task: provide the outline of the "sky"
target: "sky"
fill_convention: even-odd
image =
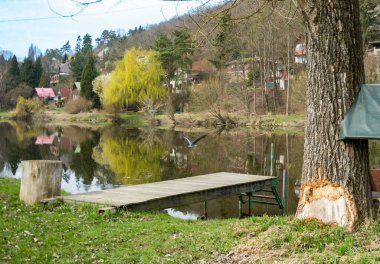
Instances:
[[[192,11],[197,6],[202,5],[201,1],[171,1],[149,0],[104,0],[99,3],[90,5],[72,18],[62,16],[69,16],[78,12],[81,8],[74,2],[87,2],[95,0],[0,0],[0,49],[12,51],[20,60],[26,56],[31,42],[44,53],[47,48],[61,48],[68,40],[73,48],[78,35],[82,36],[88,33],[93,37],[93,44],[95,44],[95,38],[99,37],[103,30],[116,30],[121,29],[127,31],[141,25],[143,26],[155,24],[169,19],[175,16],[184,14]]]

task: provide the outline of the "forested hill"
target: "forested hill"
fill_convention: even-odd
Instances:
[[[8,51],[0,51],[0,108],[8,108],[14,106],[18,96],[31,97],[35,87],[46,87],[53,86],[56,92],[62,87],[72,87],[75,82],[80,82],[82,77],[85,65],[89,60],[95,63],[91,76],[104,75],[113,71],[117,61],[121,59],[126,51],[132,47],[137,47],[159,50],[161,58],[171,54],[175,45],[182,45],[174,42],[186,40],[187,33],[191,38],[191,50],[186,62],[186,70],[197,69],[218,71],[226,67],[235,61],[246,62],[260,62],[260,75],[256,75],[251,68],[251,78],[270,78],[269,68],[274,71],[274,64],[278,62],[283,64],[287,62],[294,63],[295,45],[305,43],[305,33],[301,17],[292,0],[277,1],[275,6],[262,1],[263,5],[256,4],[261,1],[231,1],[225,5],[196,11],[192,10],[190,14],[169,20],[156,25],[142,26],[127,30],[105,29],[100,36],[92,36],[88,34],[77,37],[76,43],[65,42],[60,48],[53,47],[43,52],[31,43],[27,57],[21,60]],[[364,44],[367,48],[370,41],[379,39],[378,12],[377,0],[361,0],[361,15]],[[289,70],[295,70],[298,65],[288,65]],[[168,69],[167,74],[173,76],[173,69]]]

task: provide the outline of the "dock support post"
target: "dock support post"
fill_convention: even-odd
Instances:
[[[271,143],[271,153],[270,160],[271,164],[270,171],[270,175],[272,176],[274,175],[275,167],[275,150],[274,143]]]
[[[285,204],[286,196],[286,171],[287,170],[283,169],[282,182],[282,202],[283,206]]]
[[[242,210],[243,200],[243,196],[241,195],[238,196],[239,200],[239,218],[243,217],[242,216]]]
[[[271,188],[277,202],[279,206],[282,211],[283,216],[285,214],[285,210],[280,198],[276,189],[277,184],[277,180],[275,179],[273,179],[272,182],[272,186]]]
[[[249,210],[249,214],[251,217],[252,211],[252,194],[253,196],[252,192],[248,192],[247,195],[248,193],[248,198]]]
[[[208,218],[207,209],[207,200],[205,200],[204,203],[204,216],[206,220]]]

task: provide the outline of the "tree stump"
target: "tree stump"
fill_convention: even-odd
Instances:
[[[20,194],[20,200],[29,205],[33,204],[43,199],[49,198],[60,195],[61,185],[62,165],[62,161],[46,160],[32,160],[28,161],[22,161],[21,164],[22,168],[22,172]]]

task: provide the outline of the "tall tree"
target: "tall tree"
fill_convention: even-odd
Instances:
[[[32,44],[29,46],[28,53],[28,57],[32,62],[36,61],[37,58],[41,56],[41,52],[39,48],[36,46]]]
[[[174,39],[173,38],[174,50],[176,54],[178,68],[185,70],[189,69],[191,67],[192,61],[191,56],[193,55],[194,51],[194,42],[192,41],[190,32],[188,28],[181,28],[183,29],[173,31],[173,35]]]
[[[61,46],[60,52],[63,58],[62,59],[62,63],[65,63],[67,61],[68,57],[68,56],[71,52],[71,46],[68,40],[62,47]]]
[[[339,129],[341,121],[353,102],[359,91],[359,85],[364,82],[363,50],[360,20],[359,15],[359,0],[310,0],[306,1],[298,0],[308,33],[307,46],[307,60],[308,82],[305,130],[304,160],[301,191],[297,214],[298,218],[317,218],[327,222],[335,222],[352,230],[355,224],[368,218],[371,213],[369,179],[368,140],[351,140],[339,141]]]
[[[68,41],[61,47],[60,51],[62,55],[66,54],[70,54],[71,50],[71,46],[69,41]]]
[[[5,78],[5,90],[8,91],[15,88],[21,81],[20,71],[18,62],[16,56],[14,55],[11,60],[10,65],[7,71]]]
[[[76,53],[71,61],[70,66],[71,71],[74,79],[76,81],[81,81],[82,74],[86,61],[84,54],[80,51]]]
[[[42,64],[41,57],[38,57],[34,64],[33,73],[33,85],[31,87],[35,88],[36,87],[39,85],[41,77],[43,74],[43,68]]]
[[[81,50],[82,44],[82,39],[80,35],[77,36],[77,37],[75,49],[75,52],[79,52]]]
[[[6,74],[8,67],[8,63],[7,61],[1,53],[0,58],[0,91],[4,91],[5,90],[5,86]]]
[[[27,84],[28,86],[33,87],[34,87],[35,80],[34,71],[34,64],[32,60],[28,57],[24,59],[24,60],[20,67],[21,81]]]
[[[92,39],[91,35],[87,33],[88,34],[85,34],[83,38],[82,47],[81,51],[86,55],[86,53],[91,52],[92,52],[92,47],[93,49],[92,43]]]
[[[98,76],[98,73],[95,66],[95,60],[94,56],[90,56],[92,57],[89,57],[83,70],[82,76],[81,79],[81,96],[85,97],[87,99],[92,101],[95,108],[100,108],[100,101],[99,97],[93,90],[93,85],[92,83],[94,79]]]
[[[46,71],[43,71],[39,81],[38,87],[48,87],[50,83],[50,80],[49,76]]]
[[[175,72],[175,64],[177,60],[177,54],[176,54],[173,42],[168,38],[168,36],[161,32],[155,43],[154,49],[158,52],[160,61],[162,65],[165,70],[165,75],[166,83],[167,87],[168,85],[169,91],[171,91],[170,84],[170,82]]]
[[[70,66],[73,76],[76,81],[81,81],[84,69],[88,61],[88,60],[93,59],[92,46],[92,39],[91,35],[87,34],[83,37],[83,43],[80,36],[78,36],[77,40],[76,49],[76,53],[73,58],[71,62]]]
[[[165,89],[161,84],[161,79],[163,72],[162,66],[159,61],[158,54],[152,50],[148,51],[132,48],[133,49],[127,50],[122,60],[118,62],[116,68],[112,73],[110,83],[105,87],[104,96],[105,101],[108,105],[112,105],[116,107],[121,107],[126,104],[133,102],[146,101],[156,101],[166,97],[167,93]]]
[[[239,50],[236,45],[236,36],[234,30],[236,28],[234,24],[234,20],[232,18],[229,9],[222,14],[220,25],[220,30],[215,39],[214,45],[216,48],[215,57],[209,61],[218,69],[223,68],[227,62],[233,59],[237,59],[239,56]]]

